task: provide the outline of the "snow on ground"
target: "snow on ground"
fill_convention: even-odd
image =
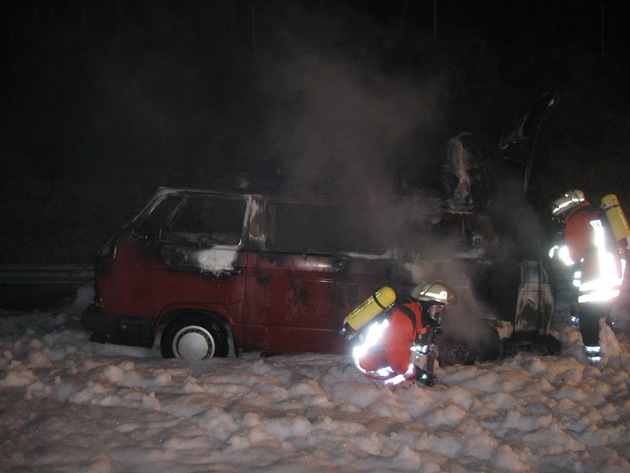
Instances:
[[[630,472],[629,396],[630,342],[604,328],[608,353],[615,353],[601,369],[589,366],[582,358],[580,336],[574,328],[562,327],[555,333],[563,342],[563,354],[554,358],[528,355],[471,366],[436,368],[440,383],[432,388],[411,387],[393,392],[370,382],[357,372],[347,356],[310,354],[261,358],[259,353],[195,363],[161,359],[158,350],[95,344],[80,328],[78,315],[89,297],[83,290],[73,305],[55,311],[23,313],[0,311],[0,471],[23,472],[350,472],[471,472],[535,472]]]

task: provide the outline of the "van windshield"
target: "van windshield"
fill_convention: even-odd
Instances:
[[[341,205],[327,204],[306,204],[302,202],[289,203],[285,202],[270,202],[267,209],[267,226],[268,230],[266,244],[267,249],[290,251],[332,253],[340,252],[357,253],[381,254],[385,253],[385,247],[374,239],[372,232],[361,223],[354,212],[350,209]]]
[[[172,194],[166,196],[153,210],[150,214],[136,229],[133,234],[135,238],[147,240],[157,240],[181,243],[189,243],[201,246],[224,245],[239,245],[241,241],[246,207],[246,200],[227,196],[209,195],[186,195]]]

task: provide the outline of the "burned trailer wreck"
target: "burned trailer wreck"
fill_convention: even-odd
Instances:
[[[441,278],[458,292],[461,302],[452,313],[456,327],[467,327],[463,334],[447,324],[438,344],[442,364],[465,363],[495,357],[507,352],[505,341],[532,331],[532,322],[550,317],[545,278],[533,279],[518,272],[518,265],[503,270],[515,280],[509,289],[497,274],[498,265],[490,257],[499,243],[488,215],[446,211],[439,200],[409,199],[397,202],[396,219],[406,230],[392,229],[384,236],[375,231],[373,216],[367,206],[359,207],[343,200],[271,196],[173,188],[159,189],[144,208],[117,236],[108,241],[96,257],[94,304],[83,313],[83,327],[92,334],[91,341],[152,347],[158,343],[163,357],[196,360],[227,356],[230,351],[259,351],[265,353],[346,352],[349,348],[337,334],[346,315],[381,286],[391,286],[399,294],[413,294],[420,286]],[[491,279],[502,282],[493,291]],[[394,235],[406,235],[403,242]]]

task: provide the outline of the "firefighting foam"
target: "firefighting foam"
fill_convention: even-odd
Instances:
[[[578,332],[567,325],[557,330],[564,347],[560,356],[523,355],[491,363],[437,369],[439,384],[430,389],[415,386],[394,392],[368,381],[345,355],[305,354],[260,358],[260,352],[206,362],[184,363],[161,359],[159,348],[141,348],[90,343],[77,323],[77,314],[92,300],[92,291],[81,291],[82,302],[63,309],[22,313],[0,310],[0,396],[7,408],[0,410],[0,423],[10,432],[0,440],[0,468],[4,471],[105,471],[118,472],[221,471],[330,473],[344,471],[387,472],[449,471],[488,472],[566,471],[568,464],[584,471],[618,472],[630,470],[630,434],[626,426],[630,407],[630,340],[606,333],[603,350],[616,356],[603,370],[592,368],[583,358]]]

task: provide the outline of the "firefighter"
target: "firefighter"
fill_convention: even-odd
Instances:
[[[431,387],[435,380],[433,365],[435,357],[433,350],[433,337],[439,329],[446,306],[455,303],[457,299],[456,293],[440,280],[422,287],[418,298],[409,297],[409,302],[394,305],[389,316],[385,318],[376,318],[364,327],[360,344],[354,347],[352,354],[356,367],[370,379],[381,381],[388,386],[398,386],[415,382]]]
[[[577,288],[578,296],[578,311],[577,318],[585,352],[590,362],[594,364],[601,362],[603,356],[599,333],[600,321],[609,316],[612,308],[619,296],[625,260],[621,257],[620,250],[609,226],[606,216],[601,208],[591,205],[581,190],[570,190],[552,203],[552,219],[563,223],[565,227],[565,247],[560,248],[560,257],[565,264],[574,266],[574,284]]]

